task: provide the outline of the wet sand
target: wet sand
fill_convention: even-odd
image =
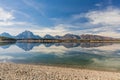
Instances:
[[[69,68],[61,67],[48,66],[40,65],[32,65],[22,64],[6,63],[0,63],[0,80],[120,80],[120,74],[119,72],[115,72],[99,71],[94,70],[80,69]]]

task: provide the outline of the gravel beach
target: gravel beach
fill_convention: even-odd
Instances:
[[[32,65],[22,64],[6,63],[0,63],[0,80],[120,80],[120,73],[116,72],[113,72],[99,71],[92,70],[82,69],[67,68],[61,67],[48,66],[40,65]]]

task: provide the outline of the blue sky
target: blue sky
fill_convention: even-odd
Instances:
[[[115,37],[119,37],[120,35],[120,0],[0,0],[0,33],[5,32],[7,32],[13,35],[17,35],[19,33],[24,31],[25,30],[29,30],[33,32],[38,35],[43,36],[46,34],[57,35],[63,35],[67,33],[80,34],[94,34],[108,36]]]

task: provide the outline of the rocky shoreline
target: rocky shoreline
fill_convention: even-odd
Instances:
[[[0,80],[120,80],[120,73],[118,72],[114,72],[98,71],[93,70],[81,69],[68,68],[58,67],[51,66],[37,65],[32,65],[22,64],[6,63],[0,63]]]

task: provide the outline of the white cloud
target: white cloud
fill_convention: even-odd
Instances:
[[[14,19],[14,15],[13,17],[12,13],[6,11],[2,8],[0,8],[0,21],[6,21]]]
[[[95,34],[102,35],[112,37],[120,38],[120,32],[116,32],[116,30],[119,30],[120,22],[120,9],[109,6],[110,7],[105,8],[107,9],[101,10],[91,11],[85,14],[85,17],[89,19],[89,23],[93,25],[102,25],[95,28],[93,28],[93,33],[96,32],[98,32]]]
[[[54,27],[48,28],[39,28],[37,31],[36,29],[30,30],[33,32],[38,35],[43,36],[47,34],[54,35],[52,36],[59,35],[63,35],[67,33],[71,33],[67,30],[69,29],[66,29],[67,25],[60,24]]]
[[[84,18],[88,19],[88,22],[85,23],[77,22],[77,26],[75,26],[76,29],[76,27],[79,29],[75,31],[70,31],[74,33],[85,34],[96,34],[104,36],[117,37],[117,38],[119,37],[120,39],[120,32],[115,32],[118,30],[120,30],[120,9],[110,6],[108,6],[108,7],[102,10],[101,9],[99,10],[95,10],[89,11],[86,13],[79,14],[73,15],[72,14],[72,18],[75,22],[75,20],[80,20],[78,19]],[[83,27],[80,29],[78,28]]]
[[[109,32],[111,31],[107,31],[105,32],[101,32],[96,34],[106,36],[112,37],[112,36],[116,38],[120,38],[120,33],[118,32],[113,31]]]
[[[33,32],[38,35],[43,36],[47,34],[50,34],[54,36],[57,35],[63,35],[68,33],[79,34],[95,34],[107,36],[114,37],[119,37],[120,35],[120,33],[118,32],[116,32],[116,30],[120,30],[120,9],[116,8],[114,8],[110,6],[110,7],[107,8],[103,10],[88,11],[90,12],[74,15],[71,16],[68,21],[63,20],[61,21],[66,21],[63,24],[57,23],[58,24],[52,27],[46,27],[34,24],[27,22],[14,21],[15,17],[12,13],[7,11],[2,8],[0,8],[0,31],[1,33],[5,31],[10,33],[14,35],[18,34],[23,31],[25,30],[29,30]],[[88,22],[84,23],[79,22],[80,17],[81,18],[84,18],[89,19]],[[61,20],[59,20],[55,18],[56,19],[52,18],[55,20],[58,20],[59,23]],[[25,17],[30,17],[25,14],[22,14],[27,16]],[[75,22],[74,24],[71,23],[74,22]],[[75,23],[77,24],[76,26]],[[2,27],[5,26],[7,27]],[[75,21],[77,21],[76,23]]]
[[[7,26],[13,26],[18,25],[16,26],[21,25],[25,25],[29,23],[26,22],[14,21],[15,17],[13,14],[13,11],[15,11],[15,10],[7,11],[4,9],[0,7],[0,27]],[[25,14],[24,13],[24,15],[25,15]],[[26,16],[27,16],[27,15],[26,14]]]
[[[102,9],[89,11],[86,13],[76,14],[71,16],[67,21],[66,19],[61,21],[65,21],[65,23],[63,22],[60,23],[64,23],[63,24],[65,30],[66,28],[69,33],[80,34],[96,34],[113,37],[118,37],[120,36],[120,32],[115,32],[118,30],[120,30],[120,9],[118,8],[113,7],[111,6],[106,7],[108,8],[103,8],[105,9],[101,10]],[[83,18],[87,19],[87,21],[82,23],[78,20],[84,19]],[[55,18],[55,21],[61,22],[60,21],[60,20]],[[101,6],[100,4],[96,4],[96,6]]]
[[[90,21],[90,23],[95,24],[109,25],[116,26],[116,25],[120,25],[120,9],[112,8],[113,7],[108,7],[108,8],[104,10],[99,10],[101,11],[97,10],[99,11],[94,11],[88,12],[86,15],[86,19],[87,17]]]
[[[10,26],[14,24],[15,23],[11,22],[14,18],[15,20],[15,18],[12,13],[12,12],[7,11],[0,7],[0,26]]]
[[[2,21],[4,22],[0,22],[0,26],[9,26],[13,25],[13,22],[6,22]]]

